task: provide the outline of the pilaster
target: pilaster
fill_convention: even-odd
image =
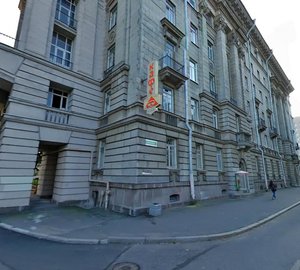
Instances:
[[[215,25],[217,30],[216,41],[216,69],[217,79],[216,77],[217,92],[220,99],[221,100],[230,100],[230,94],[228,70],[228,64],[226,48],[227,39],[226,36],[226,29],[227,25],[225,21],[225,18],[221,15],[220,15],[215,18]]]

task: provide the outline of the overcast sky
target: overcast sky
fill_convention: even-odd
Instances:
[[[273,51],[274,55],[290,80],[295,90],[290,96],[292,115],[295,117],[300,115],[300,74],[299,69],[296,65],[300,62],[300,44],[299,29],[300,27],[297,0],[271,0],[242,0],[253,20],[256,19],[256,24],[269,46]],[[0,0],[0,32],[10,36],[15,37],[19,14],[18,6],[19,0]],[[13,45],[13,40],[4,37],[0,33],[0,42],[10,43],[10,45]]]

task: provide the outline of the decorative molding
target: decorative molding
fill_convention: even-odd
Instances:
[[[207,0],[200,0],[199,3],[198,8],[199,6],[199,13],[202,15],[206,14],[210,12],[210,10],[207,3]]]
[[[116,31],[115,30],[111,30],[108,35],[108,41],[110,47],[115,41],[116,37]]]
[[[220,14],[216,16],[214,20],[214,24],[215,24],[217,30],[220,31],[220,30],[224,32],[225,32],[226,27],[227,29],[227,24],[225,20],[225,17],[221,14]]]

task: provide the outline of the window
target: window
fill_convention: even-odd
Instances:
[[[217,129],[218,127],[218,114],[217,110],[213,110],[212,117],[212,126]]]
[[[239,115],[236,115],[236,122],[237,132],[240,132],[241,130],[241,120]]]
[[[269,146],[268,142],[268,138],[266,134],[264,137],[265,140],[264,145],[264,146],[268,148]]]
[[[253,68],[253,64],[251,62],[251,72],[253,73],[254,72]]]
[[[191,101],[191,116],[192,120],[197,121],[199,121],[199,101],[195,99],[192,98]]]
[[[48,94],[47,106],[63,110],[68,110],[68,93],[57,89],[51,88],[50,87]]]
[[[196,6],[196,2],[195,4],[196,0],[188,0],[188,1],[193,8],[197,7]]]
[[[163,95],[162,99],[163,104],[163,108],[165,111],[174,112],[174,107],[173,94],[173,90],[168,88],[164,88],[163,91]]]
[[[175,24],[175,17],[176,11],[175,7],[171,2],[167,0],[166,3],[166,17],[171,23]]]
[[[250,101],[247,101],[246,110],[247,114],[250,115],[251,114]]]
[[[256,155],[255,160],[255,170],[258,174],[260,170],[260,166],[259,159]]]
[[[106,144],[105,140],[100,140],[98,146],[97,164],[97,169],[103,169],[104,167],[105,152]]]
[[[75,19],[75,8],[76,10],[75,0],[57,0],[55,18],[66,25],[75,29],[76,28]]]
[[[110,111],[111,99],[111,91],[106,91],[104,97],[104,114],[108,113]]]
[[[257,77],[259,81],[260,79],[260,73],[258,69],[257,71]]]
[[[189,64],[189,77],[192,81],[197,82],[197,64],[194,60],[190,59]]]
[[[269,97],[265,96],[265,104],[268,109],[269,107],[269,103],[268,98]]]
[[[172,58],[174,58],[175,52],[175,45],[169,41],[166,41],[165,46],[165,55],[167,55],[171,57]]]
[[[71,56],[72,40],[56,32],[54,32],[52,38],[51,50],[50,55],[50,60],[55,63],[69,68],[71,67]]]
[[[198,44],[198,30],[191,22],[190,29],[190,34],[191,42],[195,44]]]
[[[117,5],[113,7],[110,12],[109,17],[109,30],[113,28],[116,25],[117,21]]]
[[[245,88],[248,92],[249,91],[249,87],[248,78],[249,77],[245,76]]]
[[[196,144],[196,166],[197,170],[203,170],[204,168],[204,164],[203,159],[204,161],[203,155],[204,157],[203,152],[203,145],[201,144]]]
[[[214,54],[213,45],[209,40],[208,43],[208,59],[212,61],[214,61]]]
[[[216,155],[217,165],[217,169],[220,173],[221,172],[223,171],[223,167],[222,154],[222,149],[218,148],[217,147]]]
[[[168,138],[167,141],[167,167],[170,168],[175,168],[177,167],[177,163],[176,146],[176,140],[171,138]]]
[[[215,77],[213,74],[209,73],[209,88],[210,92],[212,92],[216,93]]]
[[[108,69],[112,68],[115,64],[115,45],[114,45],[108,49],[107,58],[107,69]]]

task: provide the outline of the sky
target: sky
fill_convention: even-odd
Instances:
[[[294,88],[294,92],[290,94],[290,99],[292,115],[293,117],[300,116],[300,102],[300,73],[297,65],[300,61],[300,27],[298,6],[296,6],[297,0],[285,0],[284,2],[281,0],[241,0],[252,18],[256,20],[256,25],[267,43],[272,50],[275,57],[281,66]],[[0,0],[0,32],[15,38],[19,15],[18,4],[20,0]],[[14,41],[0,34],[0,42],[6,43],[13,46]]]

